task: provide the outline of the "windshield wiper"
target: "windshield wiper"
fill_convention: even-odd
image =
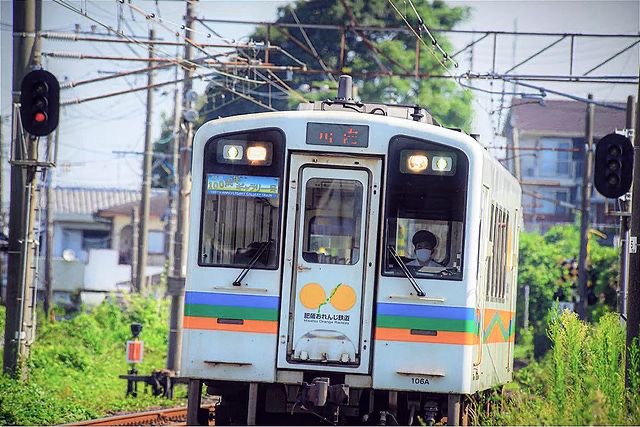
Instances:
[[[271,241],[265,241],[262,245],[244,269],[240,273],[238,277],[232,282],[233,286],[241,286],[241,282],[245,277],[248,273],[254,266],[265,251],[270,245]]]
[[[392,245],[388,245],[388,249],[394,259],[398,264],[405,275],[415,290],[418,296],[423,297],[426,295],[420,287],[406,265],[397,253]]]

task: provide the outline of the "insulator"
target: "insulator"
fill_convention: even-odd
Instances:
[[[41,34],[42,37],[53,40],[77,41],[78,37],[78,36],[74,34],[64,33],[51,32],[47,32]]]
[[[80,53],[64,52],[52,52],[46,53],[46,52],[42,55],[60,58],[79,59],[83,59],[84,55]]]

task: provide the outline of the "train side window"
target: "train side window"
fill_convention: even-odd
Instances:
[[[353,265],[360,260],[360,250],[359,246],[361,229],[363,194],[363,187],[360,182],[352,180],[320,178],[312,178],[307,182],[306,187],[302,257],[306,262],[315,263]]]
[[[496,302],[504,302],[506,296],[507,282],[507,267],[509,263],[507,253],[509,249],[508,235],[509,231],[509,214],[507,210],[494,202],[491,206],[491,216],[490,223],[489,244],[490,250],[488,259],[489,269],[489,273],[487,277],[487,299]]]

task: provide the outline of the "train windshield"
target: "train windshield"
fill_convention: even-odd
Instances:
[[[463,264],[464,221],[466,209],[468,162],[466,155],[460,150],[439,144],[407,137],[395,137],[390,144],[385,219],[385,249],[383,275],[404,276],[407,269],[413,277],[453,280],[462,280]]]
[[[284,138],[278,131],[266,130],[231,135],[210,140],[205,147],[204,180],[203,186],[199,265],[265,269],[276,269],[279,249],[280,221],[284,144]]]

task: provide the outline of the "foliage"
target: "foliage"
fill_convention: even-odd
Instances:
[[[577,283],[569,281],[563,282],[561,278],[562,272],[561,264],[563,260],[579,257],[579,230],[576,224],[552,227],[544,236],[534,233],[521,232],[520,239],[519,270],[518,279],[519,297],[517,303],[517,325],[523,325],[524,311],[524,286],[529,284],[529,321],[534,331],[534,340],[536,356],[541,356],[549,346],[548,337],[546,336],[547,314],[559,294],[564,294],[569,301],[573,293],[577,293]],[[591,233],[588,249],[588,292],[593,294],[595,304],[588,306],[589,318],[595,321],[606,313],[615,310],[616,304],[618,253],[615,248],[600,245]]]
[[[341,33],[337,30],[307,28],[303,31],[293,27],[270,27],[269,42],[283,50],[270,50],[269,63],[299,67],[302,62],[309,68],[321,69],[320,58],[327,69],[333,70],[336,75],[307,73],[297,70],[287,77],[263,71],[249,72],[246,77],[281,82],[302,93],[307,100],[321,100],[335,97],[337,74],[346,73],[352,75],[359,90],[359,97],[365,101],[399,104],[419,104],[428,108],[437,120],[447,126],[469,129],[471,114],[471,94],[449,79],[443,78],[414,78],[416,56],[416,36],[409,31],[406,23],[387,0],[354,1],[350,0],[299,0],[293,5],[280,7],[277,23],[304,23],[399,28],[406,31],[385,32],[373,30],[362,31],[352,30],[345,31],[345,51],[341,50]],[[413,3],[424,22],[430,29],[450,29],[469,15],[468,8],[450,7],[441,1],[414,0]],[[211,117],[226,116],[266,110],[217,87],[211,87],[207,107],[213,110]],[[257,100],[281,110],[295,108],[302,99],[289,91],[285,96],[269,84],[255,86],[250,94]],[[420,46],[419,71],[422,75],[442,75],[447,73],[437,60],[442,60],[441,54],[435,52],[427,35],[422,35],[429,43]],[[394,1],[414,29],[418,26],[418,19],[408,4]],[[260,42],[267,39],[266,28],[259,28],[251,38]],[[451,45],[441,34],[437,34],[438,43],[451,54]],[[257,50],[245,53],[249,58],[264,60],[264,54]],[[307,36],[317,53],[318,58],[306,41]]]
[[[125,397],[126,381],[117,377],[122,374],[126,374],[129,368],[125,359],[125,343],[130,337],[130,324],[134,322],[142,323],[143,328],[140,338],[145,341],[144,360],[137,368],[141,374],[149,374],[154,369],[164,369],[168,334],[168,300],[150,297],[135,296],[110,299],[92,310],[82,312],[73,318],[52,323],[45,321],[38,323],[38,337],[32,348],[32,353],[29,362],[29,380],[25,384],[0,376],[0,425],[45,425],[76,421],[106,415],[115,411],[142,409],[152,406],[175,405],[176,402],[154,397],[149,393],[142,393],[142,385],[137,398]]]
[[[515,380],[519,383],[519,389],[507,396],[497,397],[495,393],[480,397],[473,405],[474,423],[497,425],[638,425],[640,421],[640,400],[637,394],[639,382],[637,371],[632,375],[630,387],[625,390],[624,368],[625,364],[625,332],[616,315],[612,313],[604,314],[595,326],[579,320],[575,314],[565,310],[561,314],[556,306],[551,310],[549,318],[548,333],[553,345],[551,350],[540,363],[534,362],[514,375]],[[629,351],[631,365],[640,363],[639,351],[637,344]]]

